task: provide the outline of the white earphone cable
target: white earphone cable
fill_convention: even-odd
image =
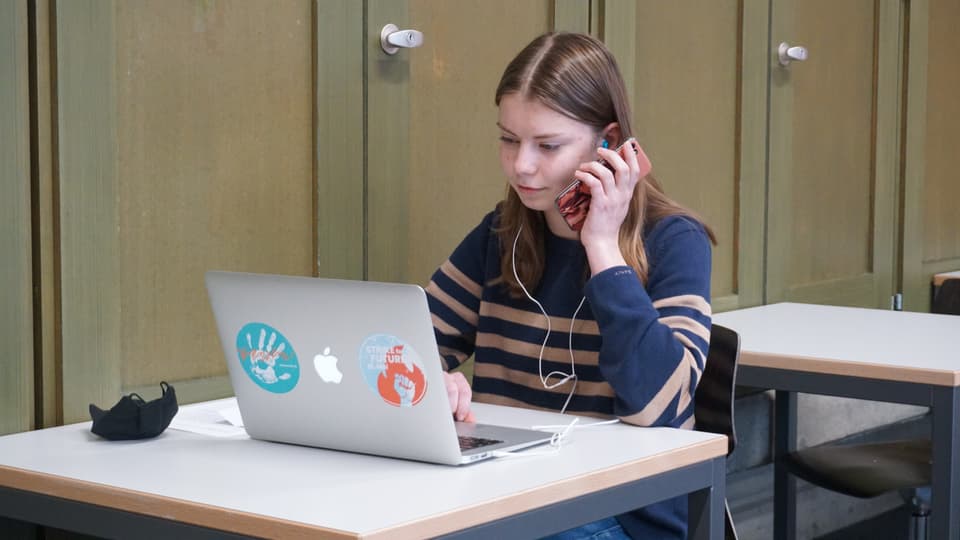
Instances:
[[[547,331],[540,349],[538,360],[538,372],[541,383],[547,389],[554,389],[573,379],[573,386],[559,414],[564,414],[574,394],[578,380],[575,369],[575,359],[572,345],[573,329],[578,315],[586,300],[583,296],[571,319],[568,337],[568,348],[571,364],[571,374],[556,370],[544,376],[542,365],[544,352],[552,329],[550,318],[542,304],[532,296],[520,279],[516,269],[516,249],[522,229],[521,225],[514,240],[511,257],[512,268],[515,279],[525,294],[540,310],[546,320]],[[492,451],[494,457],[526,457],[551,455],[559,453],[560,449],[568,439],[573,429],[609,425],[619,423],[619,419],[614,419],[576,426],[580,418],[576,417],[568,424],[562,425],[546,425],[532,426],[532,429],[544,431],[554,431],[549,443],[551,450],[517,452],[513,451]],[[553,383],[547,382],[555,375],[563,378],[557,382]]]
[[[537,425],[531,426],[531,429],[542,431],[552,431],[554,432],[549,442],[550,449],[546,450],[492,451],[493,457],[526,457],[552,455],[557,454],[571,436],[571,432],[575,429],[581,429],[594,427],[607,426],[620,423],[618,418],[577,425],[580,419],[579,417],[574,417],[572,421],[567,424],[545,425]]]
[[[540,349],[538,361],[538,372],[542,385],[547,389],[556,388],[573,379],[573,386],[560,412],[564,414],[574,394],[578,380],[575,369],[575,361],[572,344],[573,327],[579,312],[586,300],[585,296],[583,296],[571,320],[568,343],[568,347],[571,363],[571,374],[556,370],[544,376],[542,366],[544,352],[552,329],[550,318],[542,304],[532,296],[520,279],[516,269],[516,249],[523,226],[521,225],[514,240],[511,256],[512,269],[515,279],[527,297],[537,305],[546,320],[547,331]],[[557,382],[553,383],[547,382],[555,375],[563,378]]]

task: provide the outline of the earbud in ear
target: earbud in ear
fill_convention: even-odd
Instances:
[[[603,139],[601,143],[601,146],[604,148],[609,148],[609,142],[605,139]]]

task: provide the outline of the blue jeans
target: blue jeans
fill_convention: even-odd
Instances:
[[[541,540],[631,540],[629,535],[623,530],[618,521],[614,517],[604,519],[561,532]]]

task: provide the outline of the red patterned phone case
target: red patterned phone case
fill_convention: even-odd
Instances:
[[[575,180],[569,185],[563,189],[555,199],[555,204],[569,227],[575,231],[579,231],[583,226],[589,207],[591,196],[588,188],[582,184],[580,180]],[[637,142],[634,138],[630,138],[614,151],[619,152],[623,146],[629,144],[635,153],[639,153]],[[612,171],[612,168],[604,159],[597,160]]]

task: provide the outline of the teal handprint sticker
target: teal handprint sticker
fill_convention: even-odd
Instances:
[[[238,332],[236,344],[240,363],[250,378],[262,388],[274,393],[287,393],[298,384],[300,367],[297,356],[292,346],[282,333],[265,323],[253,322],[247,324]]]

